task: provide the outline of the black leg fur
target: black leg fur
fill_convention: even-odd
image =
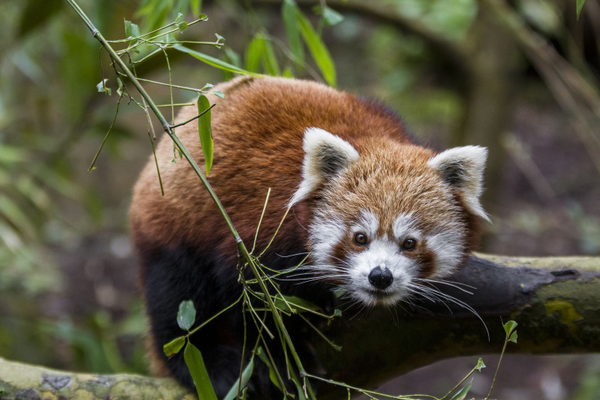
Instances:
[[[192,300],[197,311],[196,325],[209,318],[233,302],[240,296],[242,288],[237,282],[238,272],[235,267],[217,258],[213,254],[186,247],[171,249],[159,246],[141,246],[138,240],[138,248],[141,259],[145,301],[155,348],[173,377],[193,390],[194,385],[183,358],[183,351],[168,360],[162,350],[164,344],[184,333],[178,326],[176,320],[179,304],[184,300]],[[240,303],[217,318],[192,336],[191,341],[201,352],[218,398],[223,398],[239,376],[244,330]],[[268,369],[257,359],[254,377],[249,386],[256,399],[278,399],[283,396],[270,381]],[[300,350],[306,347],[305,334],[297,318],[286,319],[286,326]],[[276,339],[272,341],[266,339],[271,342],[269,347],[281,372],[285,376],[285,365],[280,342]],[[299,295],[310,300],[318,301],[316,294],[323,294],[326,289],[297,293],[298,286],[282,287],[285,293]],[[256,341],[256,329],[248,316],[247,358]],[[294,266],[297,260],[286,260],[288,265],[282,265],[282,258],[267,255],[264,261],[281,268]],[[307,364],[311,364],[311,355],[305,354]],[[293,392],[293,385],[288,388]],[[277,331],[271,327],[272,333]]]

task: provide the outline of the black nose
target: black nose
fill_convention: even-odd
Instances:
[[[380,267],[375,267],[370,273],[368,277],[371,284],[376,288],[381,290],[385,289],[391,285],[393,281],[393,276],[391,272],[388,268],[381,269]]]

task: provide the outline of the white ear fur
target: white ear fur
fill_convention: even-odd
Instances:
[[[305,153],[302,172],[302,181],[289,203],[288,208],[304,199],[322,183],[327,178],[332,178],[349,165],[359,159],[359,155],[355,148],[348,142],[320,128],[311,127],[306,129],[304,133],[303,148]]]
[[[470,212],[488,221],[489,218],[483,209],[480,203],[479,198],[483,190],[482,183],[484,170],[488,152],[486,148],[478,146],[465,146],[463,147],[458,147],[447,150],[435,156],[428,161],[428,165],[435,169],[446,183],[460,191]]]

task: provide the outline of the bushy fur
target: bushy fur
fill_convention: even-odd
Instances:
[[[288,205],[293,207],[274,243],[261,259],[265,265],[280,270],[294,266],[310,251],[308,271],[321,278],[315,286],[282,282],[284,293],[298,295],[321,304],[328,300],[330,286],[343,286],[362,302],[390,304],[404,297],[407,285],[418,277],[446,276],[459,268],[476,241],[477,216],[484,216],[478,201],[485,150],[473,147],[437,155],[431,150],[412,144],[397,116],[379,105],[313,82],[276,78],[240,78],[217,87],[225,92],[225,99],[210,98],[218,104],[213,110],[214,162],[209,180],[245,243],[252,243],[268,188],[273,189],[258,239],[257,249],[265,248]],[[181,354],[167,361],[161,346],[182,333],[175,320],[180,301],[192,299],[197,309],[197,323],[207,319],[239,297],[236,246],[218,210],[185,159],[174,163],[171,139],[164,137],[156,148],[166,196],[160,194],[153,158],[148,163],[135,186],[131,212],[131,227],[141,263],[141,278],[150,326],[150,349],[154,372],[172,375],[188,386],[193,386]],[[192,336],[192,342],[201,350],[219,398],[231,387],[239,371],[243,330],[240,309],[232,309]],[[177,130],[177,134],[200,166],[204,164],[196,125],[191,123]],[[394,284],[373,296],[367,276],[374,266],[392,269]],[[265,368],[252,385],[263,399],[273,395]],[[398,247],[407,236],[417,239],[418,247],[408,252]],[[369,245],[359,246],[352,239],[359,230],[369,236]],[[197,112],[195,107],[185,107],[177,121],[188,120]],[[300,350],[305,354],[310,350],[297,333]]]

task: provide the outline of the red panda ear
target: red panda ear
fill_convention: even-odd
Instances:
[[[483,174],[487,157],[487,149],[479,146],[466,146],[462,147],[458,147],[447,150],[435,156],[428,161],[428,165],[435,169],[446,183],[457,190],[462,194],[467,207],[470,212],[484,219],[489,221],[489,218],[481,205],[479,199],[483,189]]]
[[[333,178],[352,163],[359,159],[359,155],[355,148],[348,142],[320,128],[311,127],[306,129],[304,134],[303,147],[305,153],[302,172],[302,181],[298,189],[290,201],[289,207],[304,199],[312,192],[326,179]]]

